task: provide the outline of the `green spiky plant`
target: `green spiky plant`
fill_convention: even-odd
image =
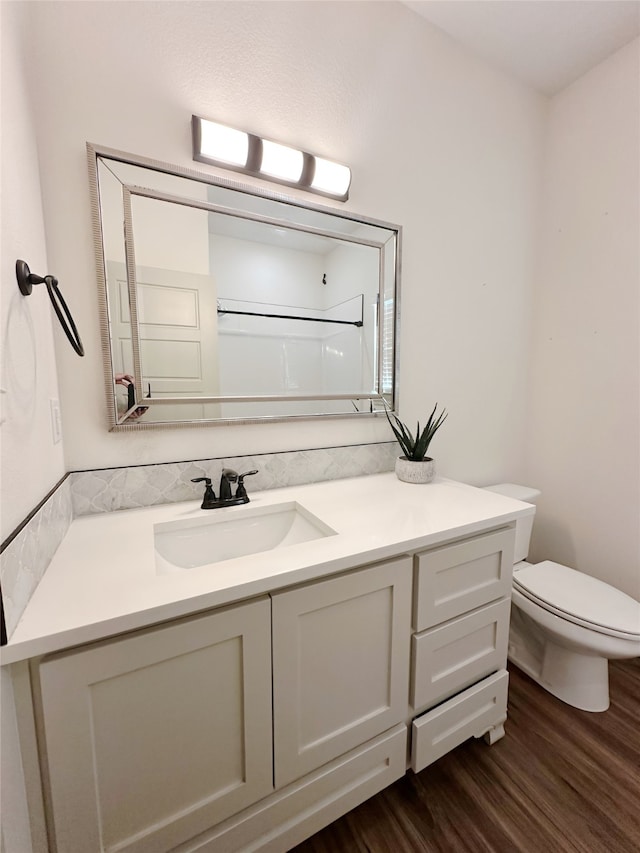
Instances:
[[[402,421],[390,410],[385,399],[385,414],[405,457],[412,461],[423,461],[433,437],[448,415],[445,409],[438,415],[436,413],[438,404],[435,405],[422,432],[418,420],[415,437]]]

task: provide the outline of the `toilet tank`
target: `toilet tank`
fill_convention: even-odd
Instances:
[[[534,519],[534,515],[516,519],[516,533],[514,559],[514,564],[526,559],[528,554]],[[509,483],[502,483],[486,487],[485,489],[526,503],[535,504],[541,492],[535,488]]]

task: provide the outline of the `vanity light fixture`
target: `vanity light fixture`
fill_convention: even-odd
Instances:
[[[316,157],[314,174],[311,184],[312,189],[321,192],[331,193],[333,187],[349,187],[351,176],[350,169],[346,166],[324,159]]]
[[[287,146],[262,139],[262,155],[260,171],[269,176],[293,183],[299,182],[304,168],[304,156],[302,152]]]
[[[243,168],[247,165],[249,149],[249,137],[247,133],[212,122],[203,121],[200,127],[200,145],[203,155],[211,157],[223,163]]]
[[[351,176],[350,167],[241,131],[192,115],[193,160],[245,173],[344,201],[348,199]]]

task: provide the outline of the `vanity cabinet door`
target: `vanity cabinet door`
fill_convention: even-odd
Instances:
[[[393,560],[323,581],[272,594],[273,638],[275,783],[278,788],[293,781],[406,719],[409,670],[412,568],[409,556]]]
[[[270,601],[267,597],[219,611],[48,658],[40,666],[43,719],[50,787],[50,809],[57,853],[95,853],[115,850],[130,853],[163,853],[267,795],[273,789],[272,772],[270,638]]]

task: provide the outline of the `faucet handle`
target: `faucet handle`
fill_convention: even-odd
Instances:
[[[211,485],[211,479],[208,477],[201,477],[197,478],[193,478],[191,481],[195,483],[204,482],[205,484],[205,490],[203,500],[201,507],[203,509],[211,509],[216,499],[216,497]]]
[[[246,496],[248,502],[248,498],[244,484],[244,478],[247,476],[253,475],[258,473],[258,469],[253,469],[255,470],[248,471],[238,476],[238,484],[236,492],[236,498],[245,498]]]

